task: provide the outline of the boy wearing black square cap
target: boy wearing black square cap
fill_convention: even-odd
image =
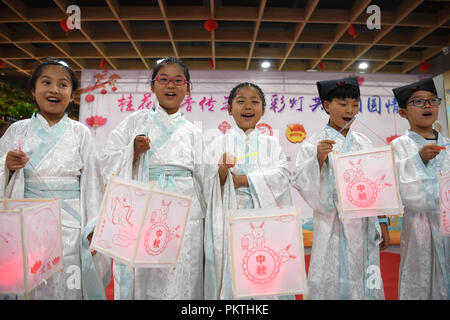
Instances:
[[[450,299],[450,237],[445,237],[440,234],[440,209],[439,174],[446,175],[450,169],[450,157],[445,147],[450,141],[436,131],[432,127],[438,116],[441,99],[437,97],[437,91],[432,78],[421,80],[412,84],[392,89],[400,107],[399,112],[400,116],[408,120],[410,127],[404,135],[392,141],[397,164],[400,190],[402,201],[405,207],[402,226],[402,234],[400,248],[401,260],[399,272],[399,299]]]
[[[321,132],[303,141],[297,154],[296,164],[292,184],[313,210],[313,244],[308,275],[308,299],[384,299],[384,292],[379,265],[379,250],[388,246],[388,234],[386,224],[381,231],[377,217],[371,217],[341,221],[337,209],[339,205],[332,161],[328,161],[328,155],[333,149],[342,153],[346,152],[372,149],[372,143],[366,136],[349,130],[352,123],[359,111],[359,103],[360,93],[358,81],[356,77],[324,81],[317,83],[318,90],[324,109],[329,115],[329,122]],[[382,233],[384,241],[379,247]]]

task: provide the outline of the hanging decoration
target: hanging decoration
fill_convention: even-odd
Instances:
[[[204,28],[209,32],[214,31],[218,28],[218,22],[214,19],[208,19],[204,24]]]
[[[105,58],[102,58],[99,65],[99,69],[101,69],[105,66],[106,62]]]
[[[357,35],[354,27],[353,24],[350,24],[350,27],[348,28],[348,32],[355,40],[357,36]]]
[[[420,70],[425,73],[427,73],[429,69],[431,66],[431,64],[427,62],[422,62],[419,66],[419,70]]]

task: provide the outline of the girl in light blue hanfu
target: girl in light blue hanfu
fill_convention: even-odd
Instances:
[[[233,299],[230,252],[228,244],[229,231],[227,226],[228,220],[226,209],[234,210],[248,208],[273,208],[292,205],[290,190],[288,162],[279,142],[272,136],[260,133],[255,127],[265,112],[265,103],[264,94],[258,86],[252,83],[241,83],[233,88],[230,93],[228,103],[228,111],[237,125],[224,135],[217,137],[209,147],[213,163],[220,163],[210,179],[213,183],[209,194],[208,209],[205,224],[205,299]],[[282,299],[294,299],[293,295],[280,297]],[[271,299],[276,297],[265,297]]]
[[[99,253],[91,253],[89,249],[89,241],[95,226],[103,195],[104,185],[93,139],[90,130],[84,125],[69,118],[66,111],[78,86],[78,82],[72,69],[63,61],[48,59],[36,68],[31,79],[32,94],[35,98],[38,110],[30,119],[19,121],[11,125],[0,140],[1,163],[0,168],[0,198],[61,198],[61,220],[64,270],[54,275],[31,292],[30,299],[105,299],[105,289],[110,280],[110,260]]]
[[[156,107],[149,110],[143,110],[133,113],[123,120],[110,134],[102,152],[101,161],[105,180],[109,180],[112,174],[121,177],[145,182],[156,181],[158,187],[187,195],[192,195],[193,199],[176,268],[145,268],[133,269],[115,260],[113,266],[115,299],[203,299],[203,228],[206,205],[203,193],[208,156],[201,129],[186,119],[179,107],[186,95],[190,93],[191,85],[189,71],[185,65],[176,58],[168,57],[156,65],[152,74],[151,90],[156,96],[158,103]]]

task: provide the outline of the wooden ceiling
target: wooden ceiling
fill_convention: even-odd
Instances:
[[[211,61],[215,70],[261,70],[261,61],[266,60],[271,62],[270,70],[288,70],[303,71],[311,69],[334,72],[346,72],[357,71],[357,64],[362,61],[370,63],[367,72],[398,73],[409,73],[422,63],[443,54],[443,49],[450,45],[450,1],[408,0],[371,1],[367,0],[257,0],[253,1],[227,0],[180,1],[166,0],[143,1],[139,0],[0,0],[0,58],[7,63],[0,71],[2,77],[17,79],[30,76],[38,61],[49,56],[65,59],[78,73],[83,69],[97,69],[102,58],[106,60],[105,69],[152,69],[157,59],[167,56],[178,56],[192,69],[212,69]],[[62,30],[60,22],[70,15],[65,12],[69,5],[78,5],[81,11],[81,29],[68,32]],[[369,30],[365,24],[370,14],[366,13],[366,8],[373,3],[381,8],[381,30]],[[218,29],[210,33],[204,29],[203,23],[212,17],[218,21]],[[352,24],[357,38],[352,37],[347,30]]]

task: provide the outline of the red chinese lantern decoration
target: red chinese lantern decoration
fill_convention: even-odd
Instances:
[[[106,94],[107,92],[107,90],[106,89],[102,89],[100,93],[102,94]]]
[[[322,61],[320,61],[318,65],[319,69],[322,71],[324,67]]]
[[[102,58],[100,62],[99,67],[101,69],[105,66],[106,62],[105,58]]]
[[[429,69],[431,66],[431,64],[427,62],[424,62],[419,65],[419,70],[420,70],[425,73],[427,73]]]
[[[95,97],[91,94],[89,94],[85,96],[85,101],[89,103],[93,101],[94,101]]]
[[[210,59],[209,62],[211,69],[214,69],[214,63],[213,59]]]
[[[60,24],[61,28],[67,33],[68,32],[72,30],[68,28],[67,23],[68,18],[66,18],[62,20],[61,19]]]
[[[0,59],[0,68],[3,68],[6,64],[6,62],[4,60]]]
[[[354,28],[353,24],[351,24],[348,30],[348,32],[355,40],[357,36],[356,33],[356,32]]]
[[[218,22],[214,19],[208,19],[206,22],[205,20],[204,27],[208,32],[215,31],[218,27]]]

